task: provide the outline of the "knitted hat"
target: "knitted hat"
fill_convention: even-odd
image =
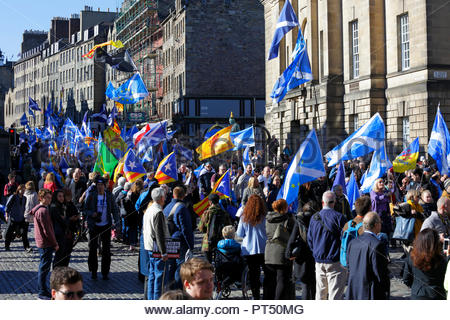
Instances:
[[[450,178],[449,178],[445,180],[444,185],[444,189],[447,190],[450,186]]]

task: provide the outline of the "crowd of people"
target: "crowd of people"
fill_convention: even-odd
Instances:
[[[415,169],[400,174],[390,171],[375,182],[369,194],[360,195],[352,208],[345,194],[346,185],[334,184],[337,168],[326,168],[327,175],[301,185],[295,206],[277,197],[285,179],[290,155],[286,153],[280,166],[264,165],[258,157],[244,168],[233,162],[216,163],[206,162],[200,168],[193,162],[179,164],[177,181],[159,185],[154,172],[149,169],[146,176],[131,183],[121,176],[114,182],[109,175],[92,172],[92,162],[82,163],[75,158],[71,158],[63,180],[41,163],[45,161],[23,147],[22,170],[10,173],[4,184],[4,213],[1,217],[6,226],[3,231],[4,249],[8,251],[14,238],[21,238],[25,252],[33,252],[28,237],[29,224],[33,224],[35,242],[40,258],[38,273],[38,294],[41,299],[81,299],[84,295],[81,276],[68,266],[76,242],[88,240],[88,266],[92,280],[97,280],[99,268],[103,280],[109,280],[111,260],[111,241],[123,242],[127,249],[139,255],[139,265],[135,268],[144,281],[144,299],[210,299],[218,285],[219,255],[236,262],[240,271],[247,267],[252,299],[295,299],[295,284],[300,281],[303,299],[390,299],[390,273],[388,268],[391,248],[402,248],[404,265],[402,269],[403,282],[411,288],[411,299],[446,299],[450,277],[448,263],[448,239],[450,235],[450,178],[439,173],[434,166],[421,159]],[[367,167],[367,161],[360,158],[345,162],[346,181],[354,172],[358,185]],[[228,170],[230,174],[231,197],[212,192],[218,181]],[[414,223],[412,234],[406,238],[396,237],[396,227],[405,221]],[[208,198],[208,208],[200,217],[195,213],[194,204]],[[168,238],[179,244],[175,257],[171,256]],[[200,245],[194,242],[196,232],[203,234]],[[47,276],[54,269],[49,288]]]

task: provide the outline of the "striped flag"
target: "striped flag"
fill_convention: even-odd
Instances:
[[[174,152],[172,152],[162,160],[159,165],[156,171],[155,175],[155,179],[157,179],[159,184],[164,184],[176,181],[178,179],[177,170],[176,157]]]
[[[231,198],[231,189],[230,172],[229,168],[217,181],[215,185],[210,194],[217,193],[221,199]],[[193,205],[193,209],[198,216],[201,216],[209,207],[209,201],[207,196],[199,202]]]
[[[146,172],[141,162],[135,155],[132,149],[130,149],[127,153],[124,162],[123,171],[128,182],[134,182],[140,178],[146,175]]]

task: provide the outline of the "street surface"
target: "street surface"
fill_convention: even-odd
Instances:
[[[112,256],[110,280],[106,281],[99,276],[99,280],[91,280],[87,263],[88,253],[87,242],[77,243],[71,258],[70,266],[81,272],[84,280],[84,289],[87,293],[84,299],[143,299],[143,283],[139,281],[137,274],[138,256],[138,251],[129,252],[127,246],[120,243],[112,243]],[[17,238],[11,245],[11,251],[4,251],[4,240],[0,240],[0,300],[37,299],[37,273],[39,262],[39,256],[34,243],[34,233],[30,227],[29,237],[31,245],[34,249],[33,253],[24,252],[21,240]],[[410,290],[398,279],[402,262],[399,259],[401,255],[401,249],[395,249],[391,254],[391,263],[389,267],[392,273],[391,288],[391,299],[409,299]],[[236,289],[232,291],[230,299],[238,299],[242,297],[241,291]],[[200,234],[196,233],[196,246],[199,247],[201,239]],[[297,285],[296,296],[300,299],[301,291]],[[2,231],[6,227],[2,224]]]

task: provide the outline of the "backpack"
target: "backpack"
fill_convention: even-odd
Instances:
[[[342,266],[347,267],[347,260],[348,246],[351,240],[352,240],[358,237],[358,231],[361,226],[362,228],[362,222],[359,223],[355,225],[355,223],[353,220],[349,220],[348,225],[348,229],[344,231],[343,236],[342,234],[340,253],[340,262]]]

